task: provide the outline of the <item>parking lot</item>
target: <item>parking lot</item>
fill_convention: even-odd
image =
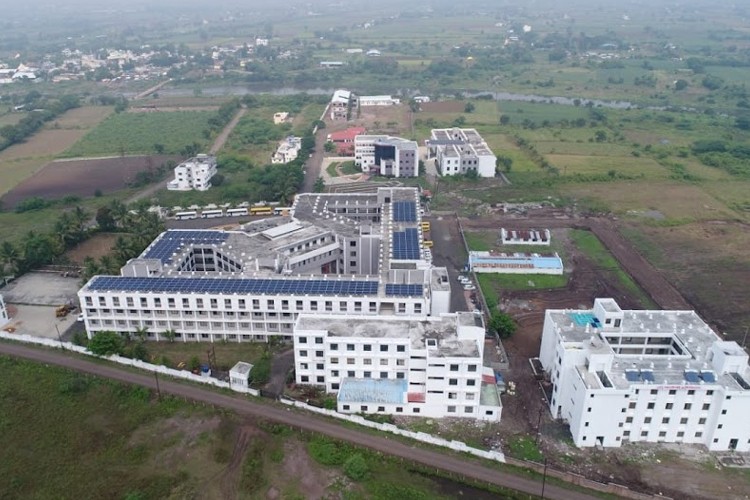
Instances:
[[[58,338],[58,331],[63,336],[67,330],[76,327],[76,319],[80,311],[77,308],[62,318],[57,318],[55,311],[58,306],[65,304],[77,305],[77,292],[80,287],[80,279],[73,277],[64,277],[61,273],[43,272],[34,272],[25,275],[13,281],[0,290],[8,309],[11,321],[3,328],[10,332],[52,338]]]
[[[434,265],[447,268],[450,280],[451,290],[451,311],[466,311],[474,308],[470,306],[471,292],[465,290],[458,280],[460,274],[467,275],[460,272],[468,259],[455,215],[443,216],[439,215],[425,218],[431,225],[429,237],[433,242],[432,252]]]

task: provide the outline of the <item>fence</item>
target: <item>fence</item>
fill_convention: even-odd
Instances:
[[[319,414],[338,419],[347,421],[370,428],[403,436],[419,441],[435,445],[470,454],[479,457],[499,462],[505,462],[505,457],[503,453],[498,451],[489,451],[477,449],[469,446],[462,442],[453,440],[447,440],[421,432],[414,432],[403,429],[391,424],[374,422],[357,415],[348,415],[339,413],[333,410],[315,407],[302,402],[285,398],[280,398],[281,403],[314,412]]]

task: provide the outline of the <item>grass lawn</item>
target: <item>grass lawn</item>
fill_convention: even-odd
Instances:
[[[354,161],[344,161],[346,162],[332,163],[326,168],[326,170],[329,176],[334,177],[350,175],[361,173],[361,170],[356,166]],[[338,170],[342,173],[340,175]]]
[[[488,289],[494,289],[495,291],[506,290],[552,289],[566,287],[568,280],[568,275],[520,274],[478,273],[477,277],[483,292]]]
[[[187,145],[198,143],[203,149],[208,143],[203,131],[208,129],[208,120],[216,114],[208,111],[172,111],[168,112],[136,113],[125,113],[113,114],[67,151],[63,156],[70,157],[83,157],[120,154],[146,154],[155,152],[155,144],[163,144],[165,153],[176,154]]]
[[[244,361],[253,364],[259,359],[269,344],[264,343],[258,343],[244,342],[240,343],[220,342],[213,343],[197,342],[183,342],[153,341],[146,343],[147,350],[154,362],[160,362],[162,357],[166,357],[172,366],[176,366],[183,362],[187,365],[193,356],[197,356],[203,365],[208,363],[208,351],[213,349],[216,356],[216,364],[220,367],[228,369],[239,361]]]
[[[534,441],[534,439],[528,436],[518,435],[509,440],[507,448],[508,454],[516,458],[529,461],[538,462],[542,462],[545,458]]]

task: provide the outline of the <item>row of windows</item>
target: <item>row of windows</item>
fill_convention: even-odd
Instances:
[[[373,411],[377,413],[385,412],[386,408],[383,406],[377,406],[375,410],[370,410],[369,405],[360,405],[358,410],[354,410],[353,405],[345,404],[342,407],[342,411],[358,411],[362,413],[368,413]],[[448,413],[458,413],[460,407],[449,405],[446,409]],[[473,406],[463,407],[463,413],[468,414],[473,414],[475,410]],[[412,407],[412,414],[419,414],[422,410],[418,407]],[[403,413],[405,408],[399,406],[395,408],[395,413]],[[484,413],[489,416],[494,414],[493,410],[488,410]]]
[[[364,352],[373,352],[373,344],[359,344],[361,349],[357,349],[357,344],[349,343],[345,344],[331,343],[328,348],[332,351],[345,350],[349,352],[361,351]],[[392,349],[392,344],[378,344],[378,352],[390,352]],[[296,341],[300,344],[308,344],[308,337],[304,336],[299,336]],[[324,343],[324,337],[313,337],[312,340],[315,344],[320,345]],[[396,345],[395,348],[396,352],[405,352],[405,345]]]
[[[175,329],[202,329],[231,330],[249,330],[280,331],[292,332],[293,327],[293,323],[283,323],[273,322],[269,323],[261,322],[219,322],[197,321],[160,321],[146,320],[136,321],[104,319],[102,320],[94,319],[89,319],[89,326],[93,328],[101,326],[106,327],[116,326],[126,328],[136,328],[143,327],[150,328],[157,327]]]
[[[175,340],[192,341],[218,341],[222,340],[231,341],[239,341],[250,342],[267,341],[268,336],[257,334],[253,335],[249,334],[220,334],[198,333],[187,333],[175,332],[174,337]],[[123,331],[116,331],[119,335],[127,337],[132,336],[133,332]],[[146,337],[150,339],[155,339],[157,334],[153,332],[147,332]],[[164,334],[159,334],[160,340],[165,340]],[[282,336],[283,339],[290,340],[291,336]]]
[[[211,298],[206,301],[202,298],[181,298],[167,297],[166,302],[166,308],[175,309],[179,306],[183,309],[203,309],[207,306],[211,309],[218,309],[221,304],[226,311],[235,309],[244,310],[250,305],[252,310],[278,310],[345,312],[363,312],[363,301],[354,301],[352,305],[347,301],[316,300],[260,299],[225,299]],[[120,297],[111,297],[111,305],[107,301],[107,297],[99,295],[97,303],[100,307],[110,306],[114,308],[124,307],[129,308],[135,308],[136,297],[126,297],[124,305]],[[138,297],[138,303],[141,308],[164,308],[165,302],[160,297]],[[378,302],[371,301],[366,303],[367,310],[374,313],[378,311]],[[398,312],[406,313],[408,303],[402,302],[397,304]],[[94,301],[92,296],[85,296],[85,306],[94,307]],[[421,314],[422,303],[414,303],[414,313]]]

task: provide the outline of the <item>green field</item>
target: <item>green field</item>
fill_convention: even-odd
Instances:
[[[216,114],[208,111],[171,111],[169,112],[133,113],[123,113],[113,114],[64,153],[64,157],[85,157],[126,154],[147,154],[156,152],[155,144],[161,144],[164,148],[164,153],[177,154],[186,146],[196,143],[203,149],[209,144],[204,132],[209,129],[208,120]]]
[[[67,498],[105,499],[226,498],[230,490],[235,498],[266,498],[267,492],[276,491],[283,498],[330,497],[387,499],[454,499],[456,494],[490,493],[432,475],[432,471],[370,451],[272,423],[241,418],[233,413],[164,396],[159,401],[153,393],[143,387],[126,385],[46,365],[0,356],[0,368],[7,378],[0,388],[0,445],[5,452],[0,463],[0,498]],[[507,499],[529,498],[511,491],[494,488],[490,491]]]

